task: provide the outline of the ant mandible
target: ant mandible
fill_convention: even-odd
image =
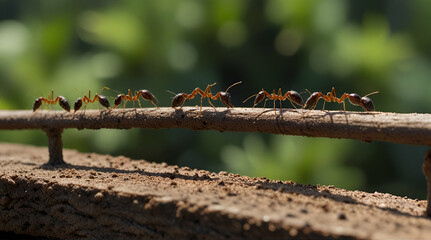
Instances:
[[[34,112],[41,106],[43,102],[46,104],[55,104],[59,101],[59,105],[65,110],[69,112],[70,112],[70,105],[66,98],[62,96],[57,96],[54,100],[54,97],[53,90],[52,90],[50,95],[48,95],[48,98],[40,97],[36,99],[33,105],[33,112]]]
[[[240,81],[233,84],[226,89],[226,91],[221,91],[214,95],[211,92],[211,87],[215,85],[216,83],[211,84],[206,87],[205,91],[204,91],[199,88],[195,88],[195,89],[191,94],[181,93],[176,94],[172,102],[172,108],[175,108],[181,104],[180,110],[182,108],[186,100],[190,100],[194,98],[197,94],[201,95],[201,102],[199,114],[199,117],[201,117],[202,108],[203,102],[202,104],[203,98],[207,98],[210,105],[215,109],[217,109],[215,107],[209,99],[216,100],[220,98],[220,100],[223,104],[229,108],[234,108],[234,107],[231,102],[231,96],[228,92],[228,90],[232,87],[241,83],[243,82],[241,81]]]
[[[115,99],[114,102],[114,108],[121,104],[122,100],[128,101],[132,101],[134,105],[134,101],[138,101],[140,107],[142,108],[141,104],[139,100],[139,98],[141,95],[143,99],[149,101],[157,108],[159,107],[153,102],[154,98],[157,102],[157,98],[149,91],[144,89],[145,90],[140,90],[136,93],[135,91],[135,95],[132,95],[131,91],[132,90],[128,89],[128,93],[127,95],[123,94],[118,94]]]
[[[265,98],[264,106],[265,108],[266,102],[268,100],[273,100],[274,102],[274,111],[276,111],[275,105],[275,101],[278,100],[280,101],[280,109],[282,108],[281,101],[285,101],[287,98],[296,109],[295,103],[296,104],[300,106],[304,106],[304,104],[303,100],[301,96],[298,92],[292,90],[286,92],[284,96],[280,87],[277,95],[274,89],[272,94],[270,94],[263,89],[260,92],[249,97],[245,100],[242,102],[244,103],[254,96],[256,96],[254,103],[253,108],[258,104],[266,97],[268,98],[266,99]]]
[[[92,100],[91,97],[91,90],[89,90],[88,98],[87,96],[85,96],[82,98],[79,97],[75,102],[74,105],[74,113],[80,109],[84,101],[85,104],[84,109],[85,109],[88,103],[93,103],[97,101],[103,106],[107,108],[108,109],[110,108],[110,104],[108,100],[105,96],[99,94],[105,89],[110,89],[107,87],[103,87],[100,92],[95,94],[94,98]]]
[[[315,108],[320,98],[324,99],[327,102],[331,102],[331,101],[339,103],[343,103],[344,112],[345,110],[346,112],[345,104],[344,100],[348,97],[349,101],[352,105],[361,106],[364,110],[369,111],[374,111],[375,107],[373,101],[367,96],[374,94],[379,93],[379,91],[373,92],[366,95],[362,97],[358,94],[354,93],[345,93],[339,98],[336,97],[335,89],[333,86],[332,90],[325,95],[323,93],[319,92],[315,92],[307,99],[305,104],[303,108],[311,110]],[[324,101],[323,110],[324,108],[325,103]]]

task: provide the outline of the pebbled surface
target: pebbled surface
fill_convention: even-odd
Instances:
[[[11,233],[28,235],[28,239],[43,239],[30,236],[66,239],[74,238],[93,239],[101,238],[108,239],[118,238],[135,239],[266,239],[346,238],[357,239],[425,239],[431,235],[431,220],[424,217],[426,202],[382,193],[370,193],[338,189],[331,186],[307,186],[288,181],[274,181],[264,178],[251,178],[224,172],[216,173],[183,167],[132,160],[123,156],[113,157],[108,155],[86,154],[71,150],[64,150],[64,158],[68,164],[55,167],[43,165],[49,156],[46,148],[9,144],[0,144],[0,231],[9,238]]]

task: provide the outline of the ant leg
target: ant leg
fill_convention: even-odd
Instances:
[[[201,103],[199,113],[199,119],[201,116],[203,102],[203,96],[201,96]],[[206,90],[205,93],[206,95]]]
[[[287,97],[287,98],[290,102],[293,107],[297,110],[298,109],[293,102],[290,96]]]
[[[138,98],[138,103],[140,108],[142,108],[140,100]]]
[[[83,115],[85,115],[86,109],[88,102],[86,102],[84,106],[82,111],[83,113]]]
[[[282,91],[280,87],[279,89],[278,95],[278,99],[280,104],[280,115],[282,111],[282,97],[281,99],[282,95]]]
[[[281,99],[279,99],[280,107],[280,115],[282,111],[282,103]]]
[[[210,98],[208,98],[208,101],[210,105],[214,108],[215,111],[216,109],[216,108],[212,103],[210,100]]]
[[[187,100],[188,99],[184,99],[184,100],[181,105],[180,108],[181,109],[182,109],[184,105]]]
[[[270,99],[266,98],[268,99],[265,99],[263,108],[265,108],[266,104],[266,102]]]

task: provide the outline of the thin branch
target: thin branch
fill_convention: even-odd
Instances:
[[[153,129],[168,128],[186,128],[194,130],[211,130],[241,132],[257,132],[315,137],[322,137],[356,139],[364,141],[380,141],[416,145],[426,145],[431,146],[431,114],[405,114],[381,112],[357,112],[302,110],[285,109],[280,112],[277,108],[276,115],[273,109],[252,108],[237,108],[233,109],[219,108],[215,110],[211,108],[203,108],[202,115],[199,119],[199,108],[186,107],[175,110],[171,108],[121,109],[116,109],[112,111],[104,110],[89,110],[78,112],[74,114],[63,111],[38,111],[34,113],[30,111],[0,111],[0,129],[57,129],[68,128],[89,129],[112,128],[120,129],[135,128],[149,128]]]

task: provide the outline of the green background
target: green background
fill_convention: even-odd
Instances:
[[[48,95],[53,90],[73,103],[76,98],[84,96],[90,90],[95,93],[105,86],[112,88],[103,92],[111,101],[120,91],[148,89],[159,99],[159,106],[169,106],[173,95],[165,91],[190,92],[196,87],[204,88],[209,84],[216,82],[212,92],[222,91],[236,81],[244,81],[230,90],[235,106],[252,106],[252,101],[242,104],[242,100],[264,88],[269,91],[273,89],[297,90],[305,100],[310,95],[304,90],[328,92],[334,86],[339,93],[348,92],[362,95],[379,90],[372,98],[378,111],[406,113],[414,112],[427,113],[431,111],[431,99],[429,83],[431,76],[431,33],[429,25],[431,16],[431,1],[423,0],[408,1],[398,0],[375,1],[311,0],[288,0],[254,1],[228,0],[199,1],[195,0],[89,1],[48,1],[0,1],[0,109],[31,109],[35,98]],[[82,131],[67,128],[63,135],[64,147],[81,151],[117,155],[214,171],[224,171],[279,180],[291,180],[306,184],[324,184],[354,190],[377,191],[415,198],[426,198],[425,180],[421,168],[426,147],[401,145],[378,142],[366,143],[358,141],[248,133],[221,133],[213,131],[196,132],[182,129],[152,130],[143,129]],[[46,146],[48,141],[42,131],[0,131],[0,141]],[[342,104],[327,103],[325,109],[342,110]],[[347,111],[359,111],[363,110],[346,102]],[[187,102],[190,107],[199,104],[197,99]],[[42,109],[61,110],[58,106],[42,107]],[[149,102],[142,102],[143,107],[153,107]],[[100,108],[95,104],[89,104],[88,108]],[[316,109],[323,108],[321,101]],[[215,106],[223,106],[218,100]],[[291,104],[284,101],[285,108]]]

